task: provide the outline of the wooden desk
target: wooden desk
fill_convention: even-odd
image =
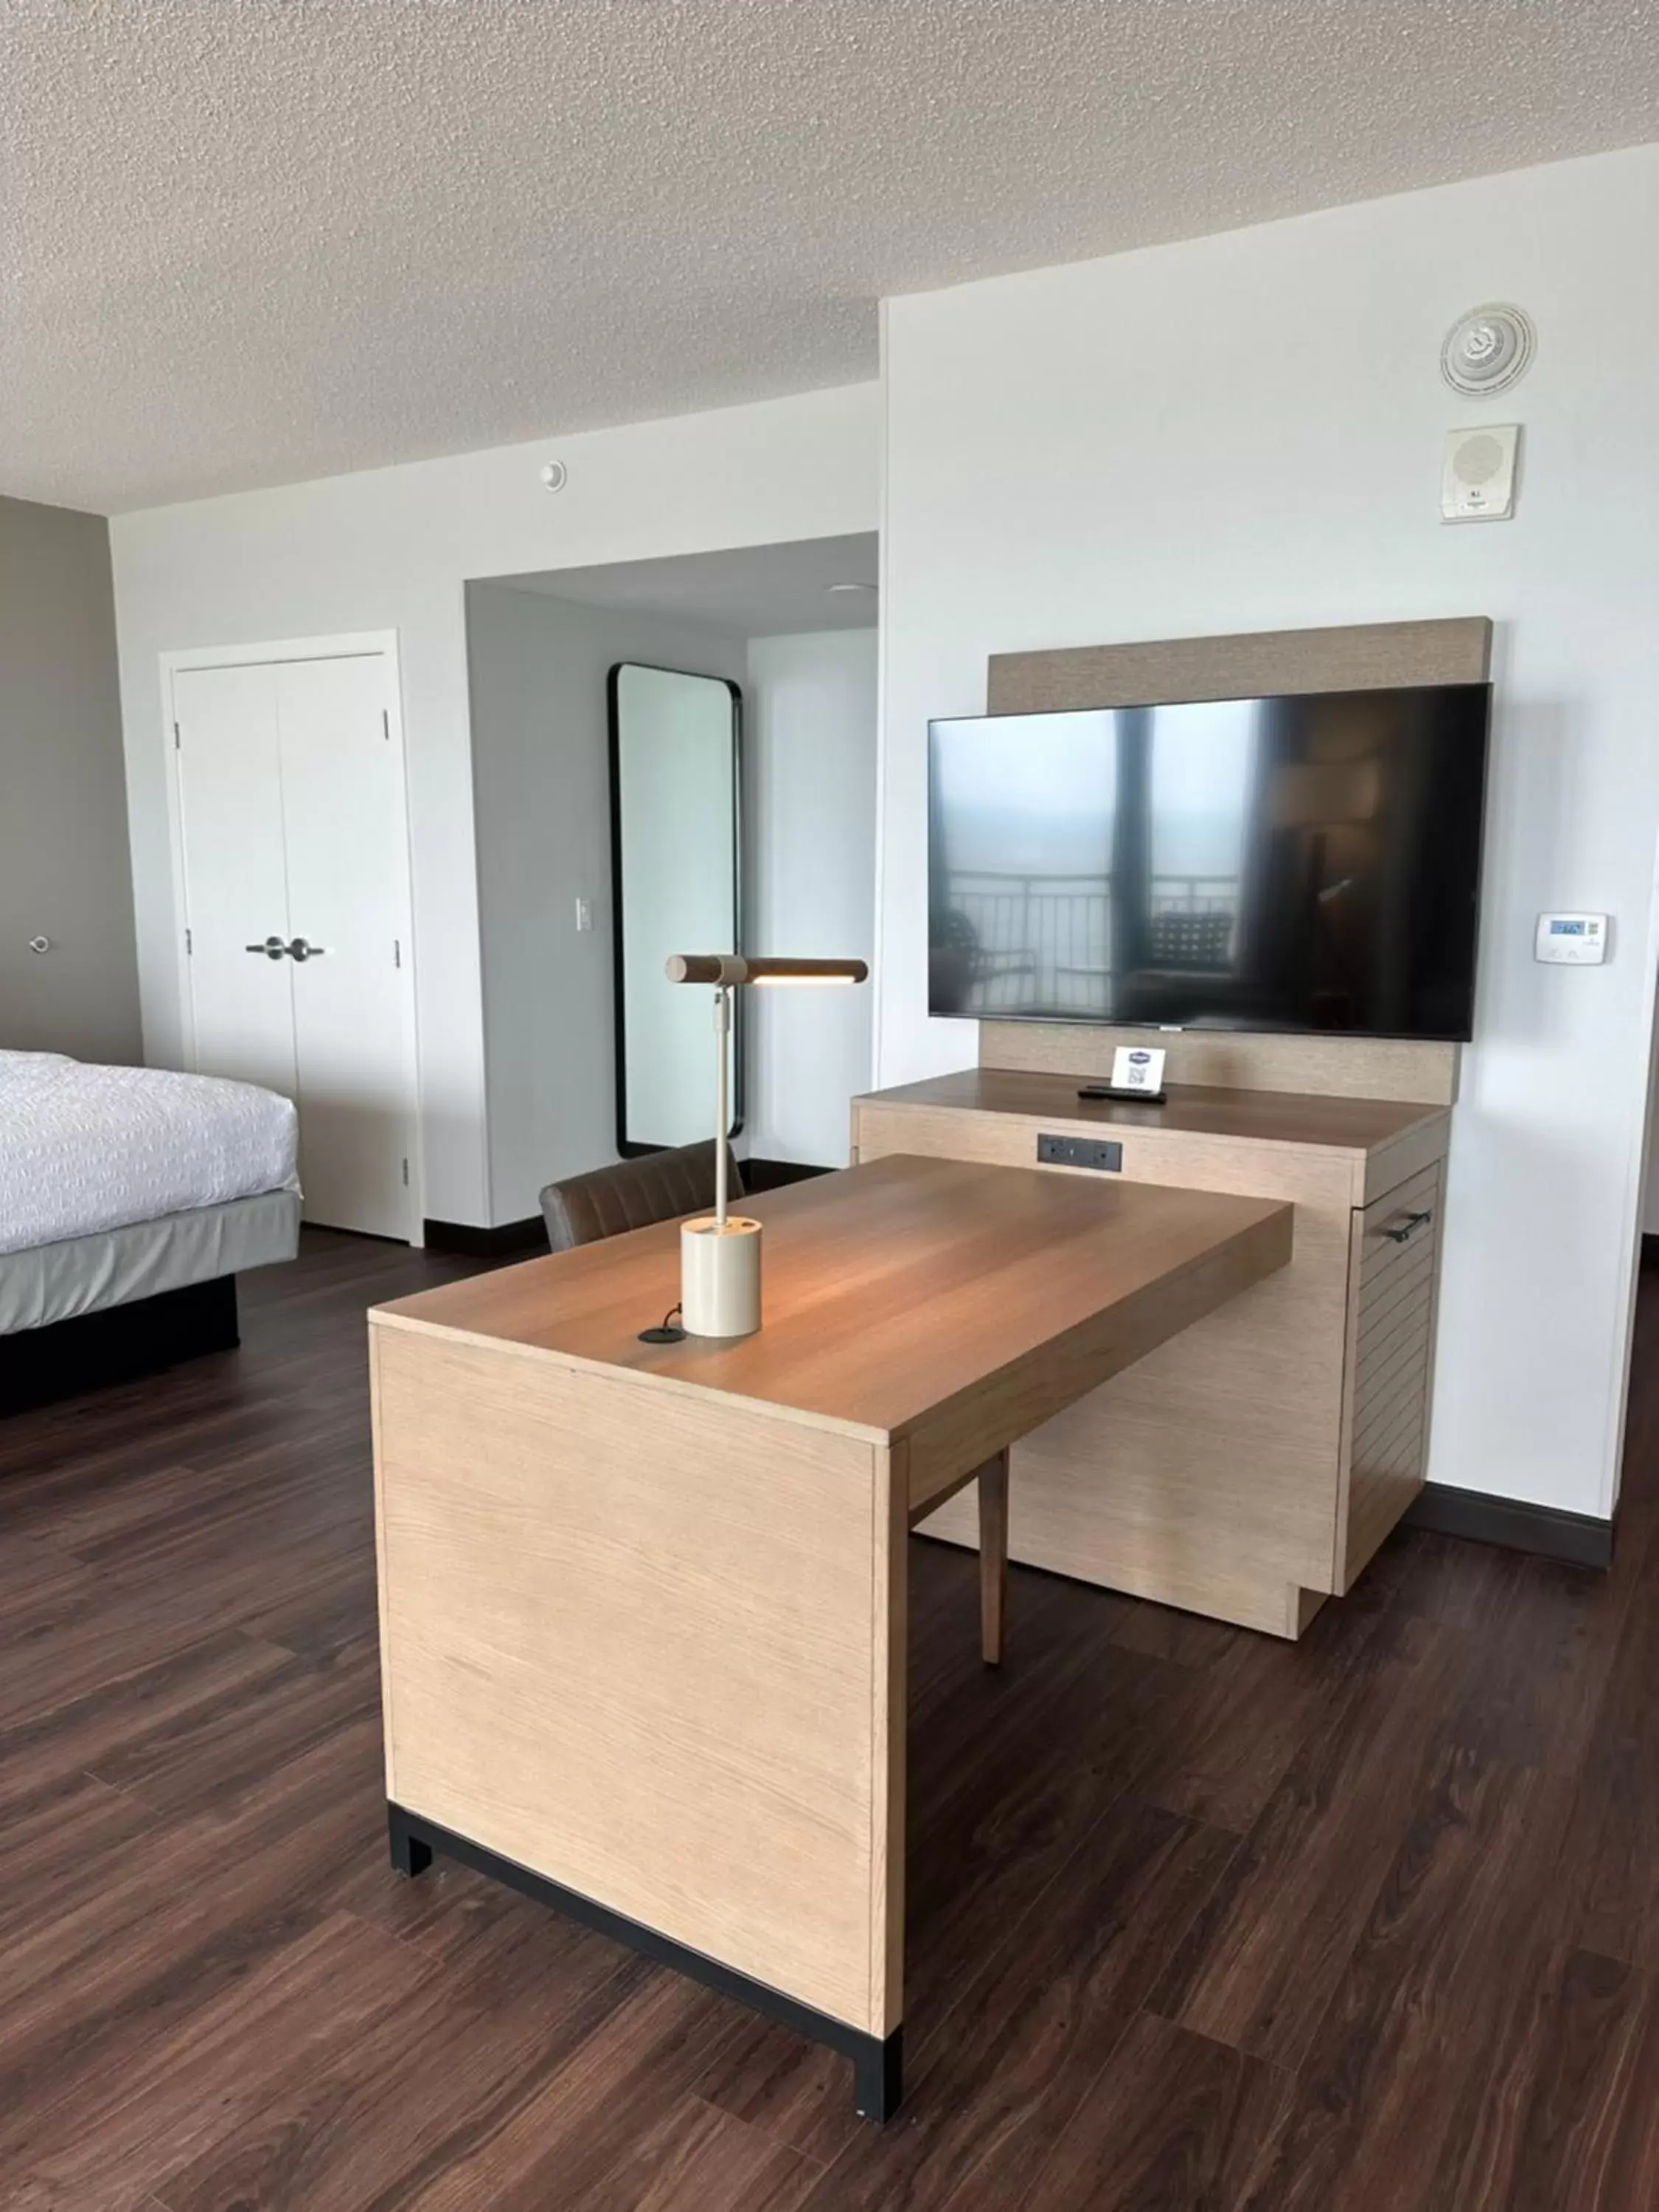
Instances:
[[[898,2100],[902,2004],[907,1530],[911,1513],[996,1452],[1291,1258],[1291,1208],[1273,1200],[1078,1181],[1021,1170],[896,1157],[752,1200],[766,1226],[763,1330],[746,1340],[640,1344],[678,1297],[678,1227],[670,1224],[402,1300],[370,1314],[386,1777],[394,1863],[416,1874],[437,1848],[506,1879],[793,2024],[854,2057],[860,2111],[885,2118]]]

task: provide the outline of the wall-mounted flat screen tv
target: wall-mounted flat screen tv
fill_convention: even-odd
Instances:
[[[930,1011],[979,1018],[1463,1039],[1471,1036],[1491,686],[1458,684],[934,720],[929,732]]]

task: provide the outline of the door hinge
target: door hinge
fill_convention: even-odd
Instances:
[[[181,750],[181,741],[179,726],[176,719],[173,725],[175,751]]]
[[[410,1164],[407,1158],[404,1158],[402,1161],[402,1181],[404,1187],[408,1187],[410,1181]]]
[[[382,708],[383,740],[389,743],[390,739],[389,714],[389,709]]]
[[[394,938],[394,968],[401,969],[401,951],[400,940]]]
[[[188,927],[185,932],[185,947],[187,957],[193,955],[193,936],[192,932]]]

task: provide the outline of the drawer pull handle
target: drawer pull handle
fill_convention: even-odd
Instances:
[[[1409,1212],[1399,1224],[1383,1229],[1381,1233],[1389,1240],[1398,1244],[1404,1244],[1422,1227],[1432,1219],[1431,1211]]]

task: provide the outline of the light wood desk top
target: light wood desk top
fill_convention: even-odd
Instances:
[[[986,1419],[1011,1442],[1086,1386],[1073,1373],[1099,1381],[1288,1261],[1292,1209],[1277,1201],[1054,1176],[1039,1171],[897,1156],[744,1201],[740,1210],[764,1221],[763,1328],[751,1338],[642,1345],[637,1332],[660,1321],[678,1299],[678,1225],[671,1222],[466,1280],[374,1310],[377,1326],[434,1329],[550,1356],[563,1364],[628,1370],[645,1382],[719,1394],[879,1443],[910,1443],[915,1494],[927,1494],[943,1474],[933,1463],[955,1414],[972,1411],[988,1456]],[[1040,1373],[1024,1369],[1041,1348]]]

